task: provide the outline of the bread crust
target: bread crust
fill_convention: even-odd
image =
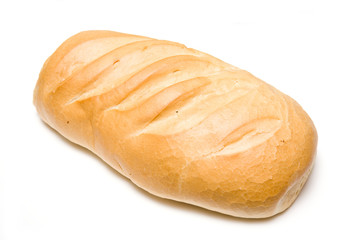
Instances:
[[[187,203],[237,217],[256,218],[270,217],[288,208],[296,198],[310,173],[313,164],[317,142],[317,133],[312,121],[299,104],[289,97],[247,72],[206,54],[177,43],[109,31],[86,31],[78,34],[65,41],[44,64],[34,91],[34,103],[41,118],[54,129],[71,141],[89,149],[138,186],[157,196]]]

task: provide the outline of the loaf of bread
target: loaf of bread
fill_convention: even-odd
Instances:
[[[92,151],[107,163],[138,186],[157,196],[199,206],[211,210],[238,217],[255,218],[270,217],[287,209],[296,198],[307,179],[312,168],[317,144],[317,134],[311,119],[294,100],[249,73],[202,52],[189,48],[179,43],[108,31],[86,31],[78,34],[65,41],[44,64],[34,91],[34,103],[42,120],[68,139]]]

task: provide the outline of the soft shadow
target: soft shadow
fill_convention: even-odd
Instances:
[[[130,184],[138,193],[156,203],[171,208],[176,208],[185,211],[205,216],[218,219],[224,221],[239,222],[246,223],[250,224],[263,223],[269,222],[279,218],[284,214],[286,214],[287,210],[276,215],[271,217],[258,219],[251,219],[235,217],[216,212],[209,210],[196,206],[185,203],[163,198],[154,195],[148,192],[134,184],[127,178],[114,169],[105,162],[98,156],[89,150],[81,146],[70,141],[56,131],[47,124],[40,119],[39,120],[42,125],[49,129],[49,131],[55,135],[65,144],[69,145],[85,154],[91,158],[95,159],[101,163],[111,174],[114,174]],[[307,190],[309,185],[311,185],[314,178],[315,163],[314,167],[310,175],[299,196],[303,196],[310,193]]]

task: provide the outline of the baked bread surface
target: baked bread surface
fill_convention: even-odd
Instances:
[[[296,198],[310,173],[315,155],[317,140],[316,130],[310,118],[294,100],[244,70],[239,69],[216,58],[178,43],[108,31],[85,31],[66,40],[44,64],[34,91],[34,103],[41,118],[54,129],[71,141],[91,150],[111,166],[140,187],[157,196],[188,203],[233,216],[251,218],[270,217],[288,208]]]

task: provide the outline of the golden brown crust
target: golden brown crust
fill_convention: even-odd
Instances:
[[[295,101],[247,72],[234,67],[206,54],[173,42],[156,40],[144,37],[106,31],[89,31],[80,33],[65,41],[45,63],[34,92],[34,103],[42,119],[68,139],[89,149],[140,187],[158,196],[185,202],[234,216],[254,218],[269,217],[286,209],[294,201],[310,172],[316,148],[317,136],[313,122]]]

